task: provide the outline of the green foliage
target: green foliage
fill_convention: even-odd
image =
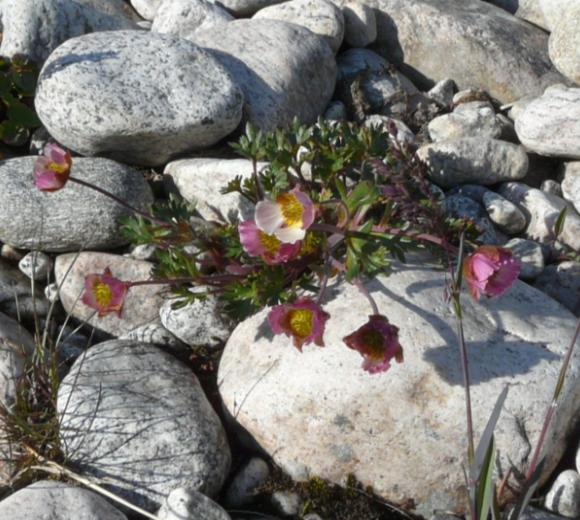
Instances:
[[[11,59],[0,56],[0,142],[10,146],[21,146],[27,143],[33,130],[41,125],[34,109],[33,102],[38,74],[37,66],[25,58],[16,56]]]

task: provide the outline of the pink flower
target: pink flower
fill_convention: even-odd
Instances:
[[[475,299],[479,299],[482,293],[490,297],[499,295],[505,292],[514,282],[518,278],[521,267],[520,261],[512,256],[512,252],[508,249],[488,245],[478,247],[471,255],[465,258],[463,264],[463,275],[467,282],[471,293]]]
[[[293,244],[282,243],[275,235],[268,234],[257,228],[255,221],[244,221],[239,224],[238,228],[240,237],[240,241],[244,250],[251,256],[259,256],[268,264],[284,263],[295,257],[300,250],[302,242],[298,241]]]
[[[130,283],[122,281],[114,277],[108,267],[104,271],[102,275],[94,274],[90,274],[85,277],[85,290],[82,297],[82,302],[92,308],[98,311],[100,317],[115,311],[120,318],[125,296],[130,286]]]
[[[289,192],[279,195],[275,201],[267,200],[260,201],[256,206],[255,215],[256,224],[259,229],[269,235],[274,235],[283,243],[294,243],[305,238],[306,230],[313,224],[315,213],[314,204],[310,198],[297,187]]]
[[[34,183],[36,187],[42,191],[48,191],[46,192],[56,191],[64,187],[69,178],[72,161],[70,153],[55,144],[47,144],[44,149],[43,154],[36,161],[34,168]]]
[[[356,350],[364,357],[362,368],[372,374],[387,371],[390,367],[390,360],[394,358],[400,364],[403,360],[403,351],[398,339],[398,328],[390,323],[386,317],[381,315],[371,315],[368,322],[352,333],[342,339],[350,349]]]
[[[303,297],[298,299],[293,303],[274,306],[267,317],[272,331],[276,334],[284,333],[289,336],[293,337],[293,342],[295,347],[302,351],[303,345],[313,342],[319,346],[324,346],[323,339],[324,328],[326,321],[331,317],[319,305],[309,298]]]

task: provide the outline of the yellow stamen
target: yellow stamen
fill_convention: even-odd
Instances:
[[[281,242],[276,236],[265,233],[266,232],[259,231],[259,239],[261,244],[266,248],[267,252],[271,254],[275,254],[280,248]]]
[[[294,335],[300,338],[304,338],[310,335],[313,329],[313,320],[314,316],[312,311],[307,309],[296,309],[290,311],[288,315],[288,322],[291,330]]]
[[[66,163],[62,163],[50,162],[48,165],[48,169],[53,171],[58,174],[62,174],[67,172],[68,170],[68,166]]]
[[[110,303],[112,298],[112,292],[110,286],[102,282],[95,282],[93,285],[93,292],[96,300],[99,306],[103,307],[107,307]]]
[[[302,227],[302,217],[304,209],[298,198],[294,194],[288,193],[284,193],[277,197],[276,201],[280,206],[285,225],[289,227]]]
[[[384,340],[383,336],[379,331],[375,330],[369,330],[363,334],[363,344],[366,348],[366,352],[370,359],[374,361],[381,360],[384,356],[385,349],[384,346]]]

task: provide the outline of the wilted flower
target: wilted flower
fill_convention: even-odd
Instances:
[[[82,302],[87,305],[98,311],[98,315],[103,316],[115,311],[120,318],[125,296],[129,288],[130,284],[114,277],[109,268],[106,268],[102,275],[94,274],[90,274],[85,277],[85,290],[82,297]]]
[[[381,315],[371,315],[368,322],[352,333],[342,339],[350,349],[356,350],[364,357],[362,368],[371,373],[376,373],[385,371],[390,368],[390,360],[394,358],[400,364],[403,360],[403,351],[398,339],[398,328],[390,323],[386,317]]]
[[[268,234],[258,228],[254,221],[244,221],[239,224],[238,228],[240,237],[240,241],[244,250],[251,256],[259,256],[268,264],[284,263],[295,257],[300,250],[301,246],[301,242],[296,242],[292,244],[283,243],[274,235]]]
[[[255,215],[255,219],[257,227],[268,235],[274,235],[283,243],[294,243],[305,238],[306,230],[313,224],[315,212],[313,201],[297,187],[289,192],[284,193],[278,196],[275,201],[267,200],[260,201],[256,206]]]
[[[464,259],[463,266],[463,275],[467,282],[471,293],[475,299],[479,299],[482,293],[490,297],[499,295],[505,292],[514,282],[518,278],[521,267],[520,261],[512,256],[512,252],[508,249],[489,245],[479,247],[471,254]]]
[[[44,149],[43,154],[36,160],[34,168],[34,183],[36,187],[42,191],[47,191],[49,192],[58,190],[64,187],[69,178],[72,161],[70,153],[59,146],[55,144],[47,144]]]
[[[323,337],[325,322],[330,318],[329,314],[322,310],[319,304],[307,297],[303,297],[290,304],[277,305],[272,308],[268,316],[268,320],[272,331],[276,334],[283,333],[293,338],[294,345],[301,351],[304,344],[313,342],[319,346],[324,346]]]

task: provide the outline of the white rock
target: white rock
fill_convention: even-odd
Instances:
[[[344,35],[344,17],[342,11],[333,3],[328,0],[290,0],[279,4],[273,5],[262,9],[253,16],[254,19],[270,19],[282,21],[295,24],[302,26],[325,39],[335,54],[341,46]]]
[[[557,69],[566,77],[576,84],[580,84],[580,4],[576,0],[573,5],[571,2],[567,11],[553,27],[549,40],[549,52],[550,58]]]
[[[164,327],[159,318],[147,323],[139,326],[119,336],[118,339],[125,340],[129,340],[153,344],[159,346],[169,347],[178,350],[183,350],[183,344],[177,337]]]
[[[447,78],[439,81],[428,91],[426,95],[441,105],[445,107],[450,106],[453,102],[453,97],[457,88],[454,81],[451,79]]]
[[[37,157],[28,156],[1,161],[0,167],[0,239],[16,247],[53,252],[74,251],[81,249],[94,249],[112,248],[124,245],[128,242],[120,233],[121,219],[132,214],[117,202],[89,188],[70,182],[60,191],[49,193],[39,191],[32,182],[31,177]],[[98,186],[140,210],[147,210],[153,199],[151,189],[141,173],[134,169],[104,158],[73,158],[74,177]]]
[[[306,346],[301,354],[284,335],[273,336],[267,327],[267,309],[238,325],[228,342],[219,366],[220,392],[226,408],[287,473],[296,479],[308,479],[312,474],[340,483],[350,472],[364,485],[371,485],[379,496],[398,503],[413,498],[421,515],[433,509],[460,510],[465,504],[464,481],[461,468],[465,455],[465,408],[453,309],[445,301],[445,272],[432,270],[422,258],[417,264],[395,265],[393,274],[387,278],[380,276],[367,285],[381,310],[397,328],[405,356],[404,364],[394,364],[387,373],[371,375],[361,370],[361,355],[345,347],[342,338],[365,323],[372,309],[354,286],[333,287],[333,298],[323,304],[331,316],[325,328],[325,347]],[[572,337],[577,319],[559,304],[522,282],[517,282],[503,297],[478,303],[466,296],[463,303],[466,336],[469,348],[475,433],[478,439],[497,398],[506,384],[511,387],[495,433],[501,466],[524,470],[529,461],[530,447],[537,441],[563,356]],[[545,449],[546,459],[542,482],[548,477],[565,449],[565,440],[580,407],[577,394],[580,354],[576,353]],[[377,458],[377,446],[381,446],[382,455]]]
[[[178,488],[170,493],[161,507],[157,514],[158,520],[230,520],[230,517],[224,509],[203,494],[191,489]]]
[[[245,159],[228,159],[195,158],[174,161],[168,164],[163,173],[171,179],[182,197],[191,202],[196,203],[196,210],[207,220],[222,220],[229,221],[253,219],[254,205],[238,193],[221,194],[220,190],[226,187],[229,182],[240,176],[244,179],[251,177],[253,172],[252,161]],[[257,164],[258,172],[268,164],[261,162]]]
[[[432,120],[428,125],[429,136],[435,142],[466,137],[478,137],[494,139],[499,138],[502,134],[503,128],[501,123],[496,116],[491,104],[487,102],[477,101],[460,104],[452,113],[439,116]]]
[[[177,37],[142,31],[117,31],[95,33],[68,40],[52,53],[40,73],[35,104],[40,119],[55,139],[69,148],[84,155],[106,155],[128,163],[150,166],[163,165],[176,154],[213,145],[235,129],[242,115],[243,96],[241,90],[223,66],[208,53],[191,42]]]
[[[60,439],[69,461],[85,474],[102,479],[104,485],[122,497],[139,506],[150,510],[159,506],[172,490],[180,487],[197,490],[209,495],[217,493],[224,481],[230,466],[230,453],[223,427],[191,370],[168,354],[153,346],[144,343],[113,340],[94,346],[77,360],[59,387],[57,405],[61,418]]]
[[[163,0],[130,0],[133,7],[144,19],[151,21],[154,19],[156,13],[158,8],[162,1]]]
[[[55,283],[50,283],[45,287],[44,292],[46,299],[51,303],[53,303],[59,301],[58,285]]]
[[[572,203],[578,212],[580,212],[580,162],[569,162],[564,164],[563,168],[561,188],[562,192],[564,198]]]
[[[534,283],[534,286],[541,290],[559,302],[580,317],[580,262],[569,261],[565,261],[555,265],[548,265]]]
[[[516,205],[525,215],[527,222],[525,233],[528,238],[544,243],[552,242],[556,238],[554,234],[556,221],[564,207],[569,207],[562,231],[558,239],[575,250],[580,250],[580,216],[562,199],[521,183],[511,182],[502,185],[498,191],[500,195]]]
[[[483,185],[491,185],[502,181],[522,179],[526,175],[528,168],[528,158],[523,148],[514,144],[493,139],[475,138],[464,138],[424,145],[417,152],[417,156],[428,165],[430,178],[443,188],[450,188],[462,183],[475,183]]]
[[[528,104],[521,115],[517,117],[515,126],[517,134],[522,144],[530,150],[539,154],[544,155],[575,159],[580,159],[580,88],[562,88],[548,89],[543,95]]]
[[[502,231],[510,235],[516,234],[524,230],[527,224],[525,216],[517,206],[494,192],[490,190],[483,195],[483,204],[492,222]]]
[[[229,22],[235,18],[218,5],[205,0],[164,0],[159,6],[154,19],[151,29],[154,32],[172,34],[187,39],[191,39],[193,33],[197,30],[211,27],[215,25]]]
[[[523,113],[525,109],[530,103],[537,98],[531,96],[527,96],[505,106],[510,108],[508,114],[511,120],[515,122],[518,117]]]
[[[270,498],[273,505],[282,516],[290,516],[294,517],[299,514],[300,508],[302,504],[302,501],[298,493],[290,491],[275,491]]]
[[[566,517],[573,518],[580,516],[580,476],[575,470],[564,470],[557,478],[550,489],[546,497],[545,506],[549,510]]]
[[[147,244],[139,244],[131,248],[131,251],[125,255],[136,260],[150,261],[155,258],[155,253],[159,250],[158,246],[154,244],[149,243]]]
[[[195,32],[194,41],[211,52],[222,63],[242,89],[245,98],[244,119],[261,129],[268,130],[288,126],[296,116],[304,124],[314,123],[331,100],[336,80],[336,64],[334,56],[326,41],[303,27],[275,20],[253,19],[249,20],[239,20]]]
[[[548,194],[563,198],[563,193],[561,185],[556,181],[552,179],[547,179],[542,182],[540,186],[540,190]]]
[[[254,499],[258,489],[265,483],[271,473],[268,465],[263,459],[256,457],[252,457],[248,462],[234,477],[226,492],[225,499],[226,504],[231,508],[238,508],[247,504]]]
[[[194,347],[206,346],[211,347],[217,347],[223,344],[229,336],[232,326],[225,318],[223,309],[217,297],[213,295],[208,295],[204,298],[196,300],[182,307],[175,309],[171,308],[180,302],[175,299],[169,299],[160,307],[160,316],[163,326],[187,345]],[[202,290],[196,288],[196,292]]]
[[[127,520],[126,516],[100,495],[96,493],[83,488],[55,481],[42,480],[34,483],[18,491],[0,502],[0,518],[14,520],[31,520],[35,519],[50,520],[69,520],[73,518],[85,520]]]
[[[377,37],[377,29],[376,18],[374,10],[365,3],[357,0],[350,0],[342,4],[342,10],[344,18],[345,29],[344,36],[344,40],[350,47],[365,47],[375,41]]]
[[[19,268],[21,272],[31,279],[37,281],[45,281],[49,278],[53,263],[51,258],[47,255],[39,251],[32,251],[25,255],[19,262]]]
[[[0,5],[0,16],[2,20],[3,32],[0,48],[0,55],[12,57],[17,54],[27,55],[36,62],[42,63],[55,48],[69,39],[89,32],[128,29],[137,29],[136,23],[129,17],[123,0],[1,0]]]
[[[554,30],[557,25],[561,20],[574,15],[574,11],[578,4],[576,0],[537,0],[544,17],[546,24],[546,28],[549,30]]]
[[[89,325],[113,335],[120,336],[131,332],[158,319],[158,313],[163,301],[160,293],[165,287],[161,285],[144,285],[131,288],[125,296],[121,318],[115,312],[99,318],[93,309],[83,303],[80,299],[85,287],[85,276],[90,273],[102,274],[105,268],[109,267],[113,275],[119,279],[126,281],[148,280],[151,276],[152,263],[139,261],[117,255],[93,252],[83,252],[78,255],[73,253],[57,256],[55,263],[55,278],[60,287],[60,299],[65,310],[80,320],[86,320]]]
[[[525,280],[530,280],[538,277],[543,272],[545,265],[544,255],[541,246],[536,241],[517,238],[513,238],[502,246],[510,249],[515,257],[521,262],[521,269],[519,277]]]

